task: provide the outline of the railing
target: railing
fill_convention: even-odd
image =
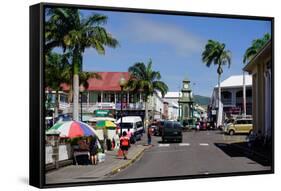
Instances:
[[[237,98],[236,99],[236,103],[243,103],[243,98],[241,97]],[[246,98],[246,103],[252,103],[252,98],[251,97],[249,98],[250,97]]]
[[[232,100],[230,99],[222,99],[223,106],[224,105],[232,105]]]
[[[85,112],[91,113],[95,111],[95,110],[104,109],[113,109],[120,110],[121,108],[121,103],[116,103],[116,104],[109,102],[108,103],[104,102],[105,103],[82,103],[82,111]],[[145,104],[141,102],[137,103],[124,103],[122,104],[122,108],[128,110],[144,110],[145,108]],[[71,103],[69,104],[64,104],[60,105],[60,109],[61,109],[65,112],[63,113],[68,113],[72,112],[73,106],[73,104]],[[81,109],[81,105],[79,102],[78,110],[80,113]]]

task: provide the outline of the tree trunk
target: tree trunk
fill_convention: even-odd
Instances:
[[[246,91],[245,76],[245,71],[243,71],[243,115],[245,118],[246,114]]]
[[[218,77],[218,106],[217,121],[217,127],[221,124],[218,124],[219,120],[218,120],[221,110],[220,112],[221,106],[221,89],[220,84],[221,78],[221,74],[219,74]]]
[[[79,53],[77,49],[75,49],[73,53],[73,120],[79,121],[79,111],[78,113],[79,107],[79,69],[80,71],[79,64]]]
[[[145,115],[144,124],[145,130],[147,130],[149,117],[148,112],[148,96],[146,95],[144,95],[145,107]]]
[[[59,103],[59,97],[58,99],[59,95],[58,89],[57,91],[56,89],[55,97],[55,101],[54,114],[55,118],[58,117]]]
[[[74,74],[73,77],[73,120],[77,120],[78,122],[79,116],[79,111],[78,113],[79,107],[79,76],[78,74]]]

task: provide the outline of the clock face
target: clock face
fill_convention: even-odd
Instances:
[[[184,88],[187,89],[188,88],[188,84],[184,84]]]

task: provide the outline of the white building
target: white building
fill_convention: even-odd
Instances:
[[[160,92],[156,92],[158,93],[154,93],[152,97],[151,95],[148,100],[148,106],[149,116],[153,119],[157,119],[155,120],[162,119],[163,110],[164,106],[164,101]]]
[[[168,107],[167,112],[166,114],[168,119],[175,120],[177,120],[179,116],[179,107],[178,102],[180,95],[181,97],[181,92],[167,92],[167,93],[164,97],[165,101],[168,103]]]
[[[223,105],[223,112],[228,115],[237,115],[242,114],[243,110],[243,75],[233,75],[221,82],[221,101]],[[252,76],[250,75],[246,75],[245,77],[246,93],[246,114],[251,116],[252,112]],[[211,99],[211,102],[212,108],[218,108],[218,86],[217,84],[214,88]]]

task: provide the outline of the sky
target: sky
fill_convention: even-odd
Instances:
[[[168,85],[170,91],[178,91],[181,87],[183,78],[188,77],[191,82],[192,89],[194,94],[206,96],[210,97],[214,87],[217,83],[217,75],[216,71],[217,67],[213,65],[209,68],[202,62],[201,55],[205,45],[209,39],[215,40],[225,44],[227,49],[231,51],[231,67],[225,66],[223,68],[222,81],[232,75],[241,75],[243,66],[243,56],[245,51],[251,44],[254,39],[260,38],[266,33],[271,33],[271,24],[269,21],[237,19],[229,19],[204,17],[184,16],[134,13],[103,11],[82,10],[81,13],[84,17],[94,13],[106,15],[109,21],[104,26],[108,32],[112,34],[118,40],[120,45],[116,48],[106,48],[106,55],[100,55],[92,48],[86,50],[83,55],[83,71],[128,71],[128,68],[137,62],[142,62],[147,63],[151,58],[153,63],[153,70],[160,71],[162,78],[160,79]]]

